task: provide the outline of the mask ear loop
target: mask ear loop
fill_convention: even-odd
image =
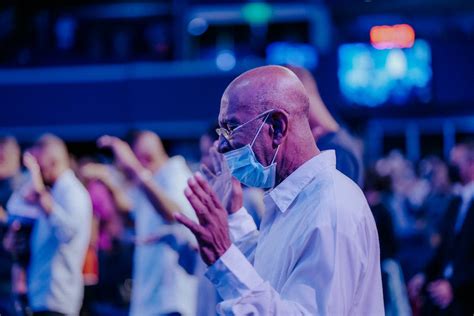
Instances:
[[[276,159],[280,146],[279,144],[278,146],[275,153],[270,165],[274,163]]]
[[[265,117],[264,121],[263,122],[259,128],[255,136],[250,145],[251,149],[252,148],[261,130],[265,124],[270,114],[269,112]]]

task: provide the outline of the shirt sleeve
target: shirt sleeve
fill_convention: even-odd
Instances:
[[[224,301],[219,304],[217,308],[218,313],[222,315],[315,315],[310,310],[306,309],[301,302],[309,298],[313,306],[312,310],[315,310],[314,290],[307,291],[305,284],[300,284],[301,288],[296,290],[304,292],[305,296],[300,296],[299,300],[284,299],[268,282],[264,281],[258,273],[236,246],[232,245],[221,258],[208,269],[206,275],[216,287]]]
[[[60,241],[66,243],[72,240],[79,230],[91,226],[87,221],[91,221],[92,209],[91,202],[88,194],[75,194],[69,193],[67,197],[65,197],[61,204],[56,201],[55,200],[51,214],[48,215],[48,220],[55,234]]]
[[[295,257],[289,265],[290,269],[278,291],[268,282],[264,280],[257,271],[236,246],[232,245],[222,257],[209,267],[206,276],[213,282],[224,301],[218,305],[218,313],[225,315],[345,315],[356,314],[365,310],[367,315],[383,314],[383,305],[379,308],[359,306],[359,301],[366,302],[366,295],[376,295],[374,301],[379,302],[378,294],[374,294],[375,289],[381,291],[380,272],[378,255],[374,260],[374,270],[369,269],[364,255],[364,245],[360,245],[365,238],[363,229],[353,236],[342,232],[336,232],[332,226],[328,225],[319,228],[306,236],[302,246],[298,249],[294,249],[290,257]],[[377,274],[376,282],[364,282]]]
[[[245,207],[243,207],[234,213],[229,215],[228,218],[229,231],[231,239],[237,248],[244,254],[248,261],[253,262],[254,253],[256,248],[259,235],[259,232],[254,221],[252,217],[248,212]]]

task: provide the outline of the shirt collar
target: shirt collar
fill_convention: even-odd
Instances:
[[[323,151],[309,160],[299,167],[274,189],[266,193],[266,198],[271,198],[278,208],[282,213],[286,212],[292,203],[303,189],[319,174],[328,169],[335,168],[336,164],[335,150],[326,150],[328,151]]]

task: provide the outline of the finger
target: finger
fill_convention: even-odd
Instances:
[[[214,172],[216,175],[220,175],[222,172],[222,154],[219,154],[217,151],[216,147],[211,147],[209,150],[210,157],[213,165]]]
[[[35,163],[35,159],[33,155],[29,152],[25,152],[23,156],[23,161],[24,165],[28,168],[31,168],[34,164]]]
[[[241,192],[242,190],[242,185],[236,178],[232,177],[231,181],[232,191],[235,192]]]
[[[175,220],[187,227],[189,229],[190,229],[193,234],[197,237],[199,237],[201,234],[201,226],[190,219],[183,214],[179,213],[173,213]]]
[[[207,181],[212,181],[216,176],[206,165],[202,164],[200,166],[200,170],[202,174],[203,174]]]
[[[209,193],[205,189],[199,182],[203,182],[207,184],[207,182],[200,173],[196,173],[195,176],[191,177],[188,181],[188,183],[189,187],[192,191],[199,199],[204,206],[208,209],[215,207],[215,206]],[[199,174],[200,179],[198,180],[197,175]]]
[[[196,214],[198,218],[199,222],[203,224],[208,222],[209,212],[208,208],[204,205],[198,197],[192,191],[189,187],[185,189],[185,195],[188,200],[195,211]]]
[[[108,135],[105,135],[101,137],[97,140],[97,143],[98,147],[103,148],[111,147],[112,146],[115,139],[116,138]]]
[[[224,172],[229,171],[228,165],[226,160],[223,154],[219,153],[218,148],[216,145],[213,149],[214,155],[216,155],[216,159],[220,162],[219,163],[221,170],[221,172]]]
[[[217,196],[214,191],[210,186],[208,182],[204,179],[203,175],[198,172],[195,175],[196,182],[197,182],[201,189],[212,202],[213,207],[216,208],[222,208],[221,202]]]

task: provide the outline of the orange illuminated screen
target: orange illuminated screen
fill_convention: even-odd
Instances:
[[[375,48],[380,49],[403,48],[408,48],[413,46],[415,38],[415,31],[410,25],[406,24],[398,24],[391,26],[375,26],[371,28],[370,33],[370,37],[371,43]]]

